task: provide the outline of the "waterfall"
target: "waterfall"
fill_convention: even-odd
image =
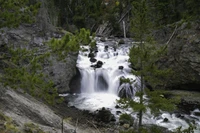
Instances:
[[[130,112],[135,119],[137,119],[137,112],[129,111],[129,109],[124,111],[118,108],[115,108],[116,104],[116,100],[117,100],[121,97],[126,97],[133,98],[138,101],[137,97],[134,98],[134,96],[140,86],[140,80],[135,76],[131,74],[131,70],[130,66],[128,53],[132,43],[127,43],[120,46],[115,41],[109,40],[110,41],[103,42],[97,41],[97,47],[91,53],[90,47],[86,46],[82,46],[82,48],[79,53],[77,63],[77,68],[79,69],[81,76],[81,88],[80,86],[81,94],[73,94],[71,97],[69,94],[69,105],[74,106],[80,109],[94,111],[103,107],[110,109],[114,115],[118,111],[125,113]],[[152,115],[150,110],[147,108],[147,112],[143,114],[143,123],[148,124],[153,124],[161,126],[170,129],[168,130],[173,130],[181,126],[184,129],[189,127],[188,121],[192,121],[195,122],[197,129],[194,133],[199,133],[200,129],[200,116],[194,115],[200,113],[199,109],[193,111],[191,115],[181,114],[182,118],[177,117],[175,114],[171,114],[167,112],[162,112],[161,115],[156,117]],[[120,79],[129,79],[129,82],[120,83]],[[168,120],[168,122],[163,122],[164,118]]]
[[[124,93],[124,92],[128,93],[123,95],[124,96],[132,97],[135,93],[137,90],[135,87],[135,83],[130,84],[126,83],[121,83],[120,85],[120,78],[128,78],[132,81],[137,79],[136,78],[133,74],[132,76],[131,72],[130,63],[128,62],[129,56],[128,57],[129,49],[132,46],[129,44],[125,44],[121,46],[117,46],[117,44],[115,41],[111,41],[102,43],[97,41],[96,50],[91,52],[89,47],[87,46],[82,46],[82,51],[80,51],[77,62],[77,66],[81,74],[81,88],[80,88],[82,93],[95,93],[102,92],[117,95],[115,96],[120,96],[120,92]],[[93,60],[95,61],[90,61]]]

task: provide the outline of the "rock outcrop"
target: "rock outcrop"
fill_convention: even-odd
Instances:
[[[37,24],[32,24],[34,25],[22,25],[18,28],[14,29],[4,29],[4,33],[0,33],[0,46],[3,45],[7,45],[11,47],[22,48],[23,48],[29,49],[38,48],[40,53],[41,54],[48,51],[48,47],[45,43],[49,41],[52,38],[61,38],[64,33],[57,31],[44,31],[39,28]],[[56,88],[58,88],[59,93],[63,93],[69,91],[70,91],[69,84],[69,83],[71,79],[76,73],[76,67],[77,53],[70,53],[65,59],[61,61],[56,58],[56,57],[57,56],[52,53],[50,59],[51,59],[51,63],[47,63],[50,65],[44,65],[44,70],[45,72],[54,83]]]
[[[168,67],[172,68],[175,73],[174,74],[171,78],[168,84],[169,89],[170,88],[178,89],[191,90],[196,90],[200,91],[200,38],[200,23],[196,21],[197,22],[178,22],[173,26],[169,26],[162,30],[161,30],[155,35],[160,42],[163,43],[167,43],[169,40],[168,47],[168,55],[165,57],[161,59],[161,63],[166,67]],[[176,27],[177,25],[177,28],[173,28]]]
[[[63,120],[63,118],[55,113],[51,108],[43,103],[35,99],[31,96],[30,95],[19,92],[17,92],[9,88],[4,88],[0,83],[0,113],[2,113],[12,119],[18,129],[21,131],[27,130],[26,124],[33,124],[38,126],[38,128],[46,132],[51,133],[61,133],[62,125],[62,120],[63,122],[63,131],[66,133],[75,133],[73,132],[80,133],[86,133],[91,132],[91,133],[95,132],[95,130],[90,128],[83,128],[80,126],[69,124],[69,122]],[[66,113],[65,111],[62,113]],[[0,130],[1,132],[1,128],[0,126]]]

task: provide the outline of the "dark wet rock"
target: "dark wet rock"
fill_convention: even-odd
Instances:
[[[96,65],[96,68],[101,68],[103,64],[103,62],[102,61],[98,61]]]
[[[119,70],[123,70],[124,67],[123,66],[119,66],[118,68]]]
[[[93,65],[89,66],[95,68],[96,69],[97,68],[101,68],[103,64],[103,62],[101,61],[97,61],[97,63]]]
[[[194,112],[195,117],[196,116],[200,116],[200,112]]]
[[[117,56],[118,54],[118,52],[114,53],[114,56]]]
[[[115,106],[116,110],[117,109],[121,107],[118,105]]]
[[[80,93],[81,92],[80,87],[81,89],[81,75],[79,70],[78,69],[77,67],[76,69],[76,75],[73,76],[69,84],[71,94],[72,93]]]
[[[90,57],[90,62],[94,63],[94,62],[98,61],[93,57],[91,59]]]
[[[110,110],[106,109],[103,107],[101,110],[97,111],[96,115],[96,119],[99,121],[101,121],[105,123],[108,123],[112,121],[116,121],[116,119],[113,114],[112,114]]]
[[[183,119],[184,117],[185,116],[180,113],[176,113],[175,115],[178,119],[179,118]]]
[[[116,52],[117,48],[117,46],[113,46],[114,51]]]
[[[90,67],[96,68],[96,65],[90,65]]]
[[[120,39],[119,42],[119,44],[125,44],[125,41],[122,39]]]
[[[123,112],[120,111],[116,111],[116,115],[119,115]]]
[[[106,45],[104,49],[104,51],[108,51],[108,45]]]
[[[178,105],[179,110],[184,113],[188,114],[192,113],[190,112],[196,109],[199,108],[200,108],[200,101],[194,101],[196,100],[192,101],[185,99],[181,99],[181,101]]]
[[[88,54],[88,57],[93,58],[95,57],[95,54],[91,52]]]
[[[168,118],[164,118],[163,121],[164,122],[169,122]]]

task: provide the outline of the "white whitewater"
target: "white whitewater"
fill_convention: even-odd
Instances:
[[[128,62],[129,56],[128,57],[129,49],[133,43],[129,43],[119,46],[118,47],[116,41],[109,41],[103,42],[97,41],[97,45],[98,51],[95,55],[96,62],[91,63],[89,56],[90,51],[88,46],[82,46],[83,50],[79,52],[77,63],[77,67],[81,74],[81,94],[75,94],[71,99],[70,104],[78,108],[87,110],[94,111],[103,107],[110,109],[114,115],[118,109],[115,108],[116,104],[116,100],[118,99],[119,92],[123,90],[130,98],[130,96],[134,97],[134,95],[137,90],[137,82],[140,82],[135,76],[131,74],[131,68],[129,67],[130,63]],[[155,117],[148,112],[144,116],[143,123],[150,124],[154,124],[168,128],[169,130],[173,130],[181,126],[184,129],[189,127],[189,124],[185,120],[178,118],[173,114],[168,114],[170,113],[163,112],[161,116]],[[187,115],[184,115],[185,118],[188,118],[188,120],[194,120],[198,129],[194,133],[200,133],[200,117],[195,116],[192,113],[191,116]],[[125,84],[120,85],[120,78],[128,78],[132,81],[136,81],[130,87],[130,84]],[[101,61],[103,64],[101,68],[90,67],[96,65],[97,61]],[[163,122],[164,118],[168,118],[169,122]],[[136,118],[137,114],[136,113],[132,116]],[[122,68],[123,65],[123,69],[119,69],[120,66]],[[200,112],[199,110],[195,110],[196,112]],[[116,117],[120,117],[117,114]],[[129,112],[128,110],[124,112]]]
[[[80,52],[78,58],[77,62],[77,66],[82,76],[81,87],[81,92],[84,93],[88,93],[103,92],[116,95],[118,94],[120,82],[119,82],[120,77],[129,78],[135,81],[136,77],[130,73],[131,71],[128,60],[129,58],[128,54],[130,46],[131,45],[125,45],[120,47],[115,50],[114,48],[109,46],[106,50],[105,48],[106,44],[105,43],[97,42],[98,51],[96,54],[95,58],[97,61],[93,63],[90,62],[90,58],[88,58],[89,51],[89,47],[85,46],[86,47],[82,46],[84,49],[88,49],[88,51],[84,52]],[[101,68],[97,68],[91,67],[91,65],[95,65],[98,61],[104,62]],[[123,70],[119,70],[119,66],[123,66]]]

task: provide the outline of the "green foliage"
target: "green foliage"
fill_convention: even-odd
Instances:
[[[54,85],[52,81],[48,81],[45,74],[43,73],[42,68],[44,63],[49,62],[48,58],[50,54],[48,53],[42,54],[38,54],[37,50],[29,50],[17,48],[17,49],[8,48],[5,55],[4,56],[3,54],[4,58],[1,62],[5,64],[3,68],[3,75],[0,79],[0,82],[4,83],[5,86],[8,86],[15,89],[22,89],[32,95],[36,97],[38,97],[42,98],[49,103],[52,104],[56,103],[56,97],[58,97],[57,90],[57,89],[53,87]]]
[[[1,112],[0,113],[0,123],[4,125],[5,126],[1,126],[0,128],[0,132],[3,133],[5,132],[6,133],[10,132],[9,133],[11,132],[16,133],[20,133],[19,129],[17,127],[12,120],[12,119],[5,115]]]
[[[90,31],[85,29],[80,29],[80,31],[75,33],[75,35],[74,35],[70,33],[65,34],[65,36],[64,36],[60,39],[54,39],[54,38],[50,41],[49,45],[52,50],[52,52],[56,54],[57,56],[58,54],[59,59],[64,59],[68,56],[69,52],[78,52],[79,48],[80,50],[80,45],[90,45],[91,41],[92,43],[92,38],[90,38]]]
[[[132,66],[132,68],[134,68],[138,71],[132,71],[134,75],[140,76],[142,73],[144,77],[144,80],[149,82],[152,86],[154,89],[157,85],[164,86],[167,84],[167,78],[168,80],[173,73],[174,72],[170,69],[166,69],[161,67],[159,67],[159,61],[163,56],[163,59],[166,55],[166,46],[156,46],[155,44],[151,43],[144,43],[140,44],[135,44],[131,49],[129,54],[130,58],[129,61],[131,62]],[[142,69],[141,66],[141,62],[142,64]],[[139,45],[143,45],[142,47]]]
[[[95,0],[91,2],[90,0],[80,0],[76,1],[66,0],[54,0],[54,2],[56,6],[59,10],[58,9],[59,15],[59,25],[62,26],[66,25],[67,24],[74,24],[79,28],[86,28],[87,23],[88,23],[88,20],[96,20],[97,23],[102,20],[98,17],[102,15],[102,10],[101,8],[102,4],[102,0]],[[87,28],[91,28],[89,27],[87,27]]]
[[[32,23],[34,20],[34,16],[37,14],[38,10],[39,6],[40,8],[40,3],[29,4],[29,0],[10,0],[8,1],[4,0],[0,0],[1,9],[0,18],[0,28],[5,27],[16,27],[20,25],[18,24],[25,23]]]
[[[146,110],[146,106],[142,103],[140,103],[131,99],[121,99],[116,101],[118,102],[120,107],[125,108],[132,108],[133,110],[138,112],[142,110],[144,113]]]
[[[137,1],[133,1],[132,6],[133,7],[132,10],[133,17],[131,23],[131,31],[132,31],[134,35],[134,39],[137,39],[135,40],[140,42],[140,43],[145,40],[149,40],[148,39],[149,36],[147,36],[150,32],[152,24],[151,23],[149,15],[150,12],[148,11],[150,10],[147,4],[147,0],[135,0]]]
[[[198,20],[200,19],[199,17],[200,9],[198,8],[200,5],[200,3],[195,1],[195,0],[158,0],[152,0],[149,4],[149,5],[151,8],[152,19],[154,20],[154,24],[157,26],[164,26],[168,24],[172,24],[173,23],[182,20],[180,19],[191,20]]]
[[[120,78],[120,84],[127,83],[131,83],[131,80],[128,78]]]
[[[119,121],[122,121],[131,125],[133,125],[133,119],[131,115],[129,114],[125,114],[127,113],[120,115]]]
[[[25,130],[24,128],[25,132],[26,133],[46,133],[44,131],[39,128],[39,126],[32,123],[25,123],[24,126]]]
[[[173,99],[167,98],[164,96],[169,95],[168,92],[160,90],[152,91],[148,91],[150,90],[146,89],[147,96],[149,97],[147,108],[148,107],[150,108],[152,113],[156,115],[160,113],[160,110],[168,111],[172,111],[176,109],[175,103],[176,104],[180,102],[180,99],[178,98]]]

